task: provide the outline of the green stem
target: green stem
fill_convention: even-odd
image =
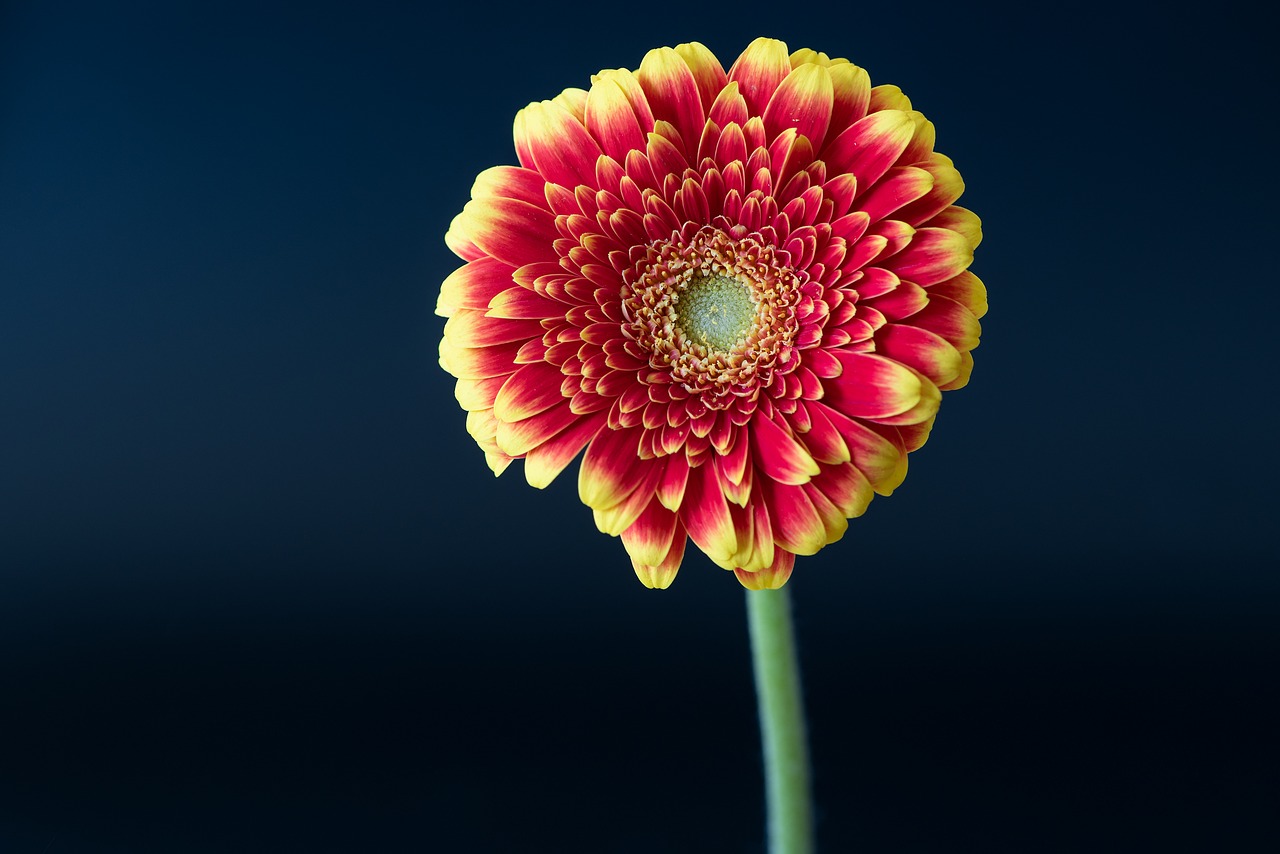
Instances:
[[[777,590],[746,590],[762,741],[764,750],[770,854],[811,854],[813,848],[809,770],[804,717],[789,594],[785,586]]]

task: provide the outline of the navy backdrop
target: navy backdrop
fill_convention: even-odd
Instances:
[[[879,83],[897,83],[938,126],[938,148],[956,160],[987,234],[974,266],[992,300],[972,385],[946,397],[935,431],[897,495],[877,500],[840,543],[801,563],[791,583],[806,674],[822,849],[898,852],[1277,851],[1273,687],[1280,651],[1275,505],[1275,309],[1272,78],[1259,24],[1226,4],[1182,16],[1098,3],[1035,10],[965,4],[493,7],[486,4],[117,4],[7,3],[0,30],[0,852],[340,851],[763,852],[763,799],[742,597],[735,579],[694,555],[666,593],[641,588],[619,542],[596,532],[570,472],[543,493],[528,488],[517,465],[495,481],[468,435],[435,351],[444,320],[432,314],[439,282],[457,265],[441,238],[480,169],[513,161],[510,120],[519,108],[664,45],[700,39],[727,64],[758,34],[852,58]]]

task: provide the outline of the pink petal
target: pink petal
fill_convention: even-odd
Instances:
[[[859,201],[859,209],[867,213],[873,221],[878,221],[926,195],[932,187],[934,179],[931,173],[918,167],[894,167],[889,170],[876,185],[869,190]]]
[[[832,64],[827,69],[833,83],[833,106],[829,135],[833,138],[867,115],[871,90],[869,76],[865,70],[849,63]]]
[[[960,350],[971,350],[978,346],[981,328],[979,322],[972,312],[964,306],[941,295],[934,295],[931,289],[929,304],[909,320],[911,324],[938,334]]]

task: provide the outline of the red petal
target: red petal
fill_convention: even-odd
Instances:
[[[876,336],[877,352],[902,363],[918,371],[940,386],[950,382],[959,375],[962,365],[960,352],[944,339],[935,333],[909,325],[887,324]]]
[[[926,287],[956,276],[967,268],[973,261],[973,250],[964,236],[943,228],[922,228],[917,230],[906,247],[891,258],[883,262],[883,266],[895,272],[901,278]]]
[[[533,291],[517,285],[500,292],[490,300],[487,315],[493,318],[522,319],[533,319],[538,320],[564,315],[566,305],[544,297]]]
[[[666,466],[663,475],[656,488],[656,495],[659,501],[670,510],[677,510],[682,504],[690,471],[690,467],[684,455],[674,455],[666,458]]]
[[[831,78],[826,69],[816,64],[804,64],[791,71],[771,97],[763,114],[767,135],[772,139],[786,129],[793,129],[800,135],[808,139],[815,148],[821,146],[831,119],[833,99],[833,86]]]
[[[691,156],[695,153],[687,146],[696,145],[704,128],[706,115],[694,76],[688,65],[673,48],[660,48],[647,52],[636,75],[646,95],[655,119],[671,122],[686,143],[686,153]]]
[[[727,81],[727,76],[719,61],[710,50],[700,43],[693,42],[677,45],[674,49],[689,67],[697,84],[701,100],[705,109],[709,109],[718,94],[724,87]]]
[[[914,372],[896,362],[878,355],[840,351],[832,352],[842,363],[843,371],[840,377],[828,380],[824,384],[826,394],[824,401],[838,411],[849,416],[878,419],[906,412],[919,403],[922,391],[920,380]]]
[[[634,490],[642,462],[638,455],[638,443],[642,431],[638,428],[613,429],[601,430],[588,447],[579,472],[579,495],[583,503],[592,508],[605,508],[615,505]]]
[[[777,545],[792,553],[809,555],[818,552],[826,543],[826,529],[820,516],[802,486],[778,484],[765,479],[761,485],[763,496],[768,506],[774,540]]]
[[[651,498],[648,504],[636,520],[621,533],[622,541],[633,561],[638,564],[653,566],[661,564],[670,551],[678,525],[678,514],[664,508],[656,499]]]
[[[853,173],[857,178],[859,188],[868,189],[895,163],[911,140],[916,125],[910,115],[901,111],[891,110],[873,113],[856,122],[832,141],[820,155],[827,163],[828,174]]]
[[[803,484],[821,470],[801,443],[762,412],[757,412],[748,427],[756,467],[770,479],[787,484]]]
[[[446,278],[442,284],[436,310],[437,315],[449,316],[458,309],[486,309],[494,296],[513,285],[512,277],[515,267],[486,256],[470,262],[457,269]]]
[[[545,363],[535,363],[522,366],[508,378],[497,395],[493,407],[495,416],[502,421],[513,422],[522,420],[546,410],[565,399],[560,387],[562,374],[556,366]]]
[[[570,187],[594,182],[596,161],[602,153],[599,146],[581,122],[565,107],[550,101],[529,104],[517,114],[514,126],[515,143],[522,165],[533,167],[548,181]]]
[[[604,426],[607,413],[599,412],[581,418],[561,432],[529,451],[525,458],[525,476],[530,485],[539,488],[544,488],[551,483]]]
[[[705,464],[691,470],[684,499],[680,508],[680,514],[690,537],[713,561],[722,562],[730,560],[737,550],[736,532],[726,499],[721,488],[716,466]]]
[[[493,197],[515,199],[540,207],[550,209],[546,197],[546,181],[539,173],[531,169],[502,165],[488,168],[477,175],[471,190],[471,196],[476,199]]]
[[[780,589],[787,581],[791,575],[794,567],[795,555],[782,549],[776,549],[773,563],[767,568],[751,572],[740,569],[735,569],[735,574],[742,586],[749,590],[758,591]]]
[[[661,562],[654,566],[638,564],[632,559],[633,568],[642,584],[651,589],[665,589],[672,583],[681,565],[687,541],[687,535],[682,525],[678,521],[673,535],[671,548]]]
[[[791,71],[789,55],[785,43],[778,40],[761,37],[754,40],[734,63],[729,72],[729,79],[737,83],[752,115],[762,115],[770,99],[778,87]]]
[[[520,421],[514,422],[498,421],[496,440],[499,447],[503,452],[513,457],[520,457],[567,428],[581,417],[570,410],[567,399],[564,403]]]
[[[451,226],[451,232],[455,230],[492,257],[517,267],[527,263],[555,258],[554,243],[560,236],[555,226],[555,219],[549,211],[521,201],[494,197],[469,201]]]
[[[645,146],[645,135],[626,95],[613,79],[598,79],[590,89],[586,106],[585,121],[587,128],[599,143],[604,153],[620,161],[625,160],[626,153],[632,150],[643,150]]]

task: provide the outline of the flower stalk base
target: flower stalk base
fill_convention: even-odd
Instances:
[[[765,768],[769,847],[770,854],[812,854],[813,842],[809,763],[798,665],[788,588],[773,590],[747,590],[746,596]]]

